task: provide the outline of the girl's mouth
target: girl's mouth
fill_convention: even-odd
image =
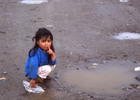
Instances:
[[[50,49],[48,48],[46,51],[48,51]]]
[[[46,50],[47,51],[50,49],[48,47],[44,47]]]

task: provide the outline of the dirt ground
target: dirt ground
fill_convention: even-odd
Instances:
[[[108,96],[104,97],[100,95],[96,96],[93,94],[88,93],[79,91],[80,92],[75,91],[70,87],[63,86],[63,84],[58,81],[60,77],[58,73],[68,68],[76,65],[82,62],[87,63],[91,61],[101,63],[102,61],[115,59],[120,60],[129,60],[135,63],[140,63],[140,40],[116,40],[109,37],[116,34],[120,32],[133,32],[140,33],[140,0],[129,0],[129,2],[123,3],[118,0],[49,0],[48,3],[43,3],[38,5],[34,5],[20,4],[18,0],[0,0],[0,77],[4,77],[7,79],[0,82],[0,100],[66,100],[64,99],[71,100],[139,100],[140,96],[140,92],[138,91],[127,95],[113,96]],[[28,53],[29,49],[33,46],[33,42],[31,40],[35,33],[40,27],[45,27],[49,29],[53,33],[54,37],[54,46],[56,50],[56,53],[58,60],[57,66],[53,73],[51,73],[52,80],[46,83],[46,92],[42,94],[31,94],[26,92],[22,84],[22,80],[27,79],[24,75],[24,68]],[[5,74],[2,72],[6,72]]]

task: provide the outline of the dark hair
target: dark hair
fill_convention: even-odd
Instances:
[[[54,53],[55,51],[53,44],[53,36],[51,32],[45,28],[39,28],[35,35],[32,39],[33,43],[35,40],[35,44],[31,50],[30,48],[29,55],[28,53],[29,57],[30,57],[34,56],[37,51],[39,47],[39,45],[37,44],[37,40],[38,41],[43,37],[48,38],[50,36],[51,41],[52,41],[51,45],[50,49],[51,48]],[[52,55],[49,55],[49,61],[51,56]],[[31,56],[31,52],[33,52],[32,54]]]

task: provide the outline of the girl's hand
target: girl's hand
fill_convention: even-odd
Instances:
[[[51,55],[55,54],[54,53],[49,46],[48,49],[46,52]]]
[[[48,48],[47,53],[51,55],[51,58],[54,63],[55,59],[55,54],[50,48],[49,46],[49,50]]]
[[[35,82],[37,81],[35,79],[31,79],[30,82],[30,86],[31,88],[35,88],[36,86]]]

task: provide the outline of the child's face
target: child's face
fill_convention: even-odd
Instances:
[[[47,51],[51,46],[52,40],[51,42],[50,36],[46,38],[44,37],[43,37],[38,41],[37,42],[37,43],[41,49],[44,49],[42,50]]]

